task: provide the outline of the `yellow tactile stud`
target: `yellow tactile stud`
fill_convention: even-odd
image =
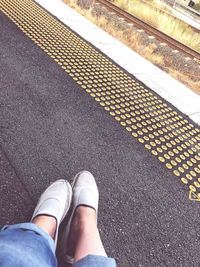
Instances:
[[[188,180],[185,178],[181,178],[182,183],[187,184],[188,184]]]
[[[192,192],[196,192],[197,191],[195,187],[192,185],[190,185],[189,188]]]
[[[122,125],[135,138],[149,150],[160,161],[178,177],[182,177],[180,180],[187,185],[192,179],[199,179],[200,165],[200,130],[167,104],[144,85],[139,82],[133,77],[129,75],[106,57],[62,24],[31,0],[1,0],[0,5],[0,9],[34,42],[65,71],[67,75],[71,76],[74,81],[92,97]],[[199,189],[199,183],[195,180],[193,185],[189,185],[188,189],[194,192]]]

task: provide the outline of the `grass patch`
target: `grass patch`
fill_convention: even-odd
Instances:
[[[182,43],[186,45],[199,52],[200,52],[200,34],[196,32],[187,24],[177,18],[173,17],[170,13],[170,11],[156,0],[152,0],[147,2],[139,0],[114,0],[113,3],[130,13],[139,18],[150,24],[159,30],[172,37]]]
[[[196,3],[198,4],[195,4],[193,8],[199,12],[200,12],[200,3]]]

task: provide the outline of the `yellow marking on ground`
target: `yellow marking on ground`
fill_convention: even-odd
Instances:
[[[78,84],[88,93],[135,138],[161,162],[165,168],[174,173],[175,177],[188,189],[190,200],[200,201],[200,130],[173,108],[143,84],[127,73],[89,44],[70,30],[64,25],[53,17],[31,0],[1,0],[0,5],[0,9],[35,43],[46,53]]]
[[[189,194],[189,199],[192,201],[198,201],[199,203],[200,199],[200,194],[199,193],[197,194],[192,191],[190,191]]]

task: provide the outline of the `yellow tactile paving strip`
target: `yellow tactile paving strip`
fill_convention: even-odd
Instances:
[[[173,172],[188,189],[193,196],[200,200],[200,130],[186,119],[178,112],[167,103],[133,77],[128,74],[84,40],[78,36],[40,7],[33,0],[0,0],[0,9],[31,39],[63,68],[69,76],[87,92],[135,138],[141,143],[168,169]]]

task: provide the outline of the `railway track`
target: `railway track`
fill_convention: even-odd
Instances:
[[[154,37],[161,42],[168,44],[170,47],[183,53],[188,57],[192,58],[193,59],[200,64],[200,54],[196,51],[185,45],[177,41],[171,37],[158,30],[152,26],[132,15],[121,9],[107,0],[96,0],[96,2],[107,8],[109,11],[113,12],[117,15],[122,18],[129,23],[133,24],[137,27],[144,30],[145,32]]]

